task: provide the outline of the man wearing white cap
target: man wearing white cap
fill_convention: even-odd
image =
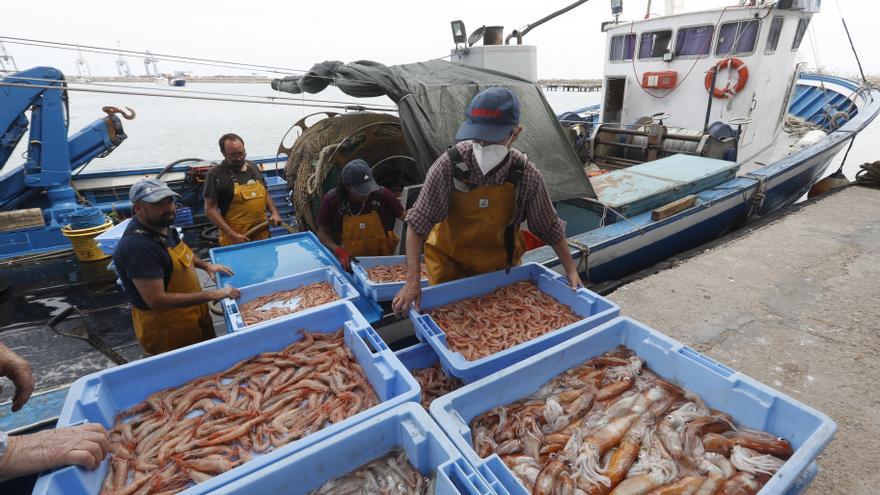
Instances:
[[[197,257],[172,227],[176,213],[175,198],[180,197],[164,183],[154,179],[144,179],[132,186],[129,193],[135,216],[127,228],[114,253],[114,263],[124,289],[131,301],[133,325],[137,337],[147,354],[158,354],[213,338],[215,334],[207,303],[228,297],[236,298],[240,295],[237,289],[229,287],[207,291],[202,290],[195,268],[202,269],[212,276],[219,272],[229,275],[234,273],[227,267],[206,262]]]

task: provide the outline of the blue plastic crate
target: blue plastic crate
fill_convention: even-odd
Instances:
[[[358,257],[359,263],[352,263],[352,271],[354,277],[362,291],[366,296],[375,301],[391,301],[404,285],[404,282],[377,283],[370,280],[367,275],[367,269],[371,268],[378,265],[385,265],[396,264],[406,262],[406,255],[390,256]],[[427,279],[422,279],[422,287],[426,287],[428,283]]]
[[[527,491],[496,454],[482,460],[473,449],[469,423],[475,417],[495,407],[508,404],[537,390],[540,386],[566,370],[619,345],[625,345],[646,361],[647,366],[660,376],[684,387],[699,395],[709,407],[728,413],[739,423],[747,427],[766,431],[789,441],[796,450],[794,454],[759,493],[793,495],[801,492],[816,473],[813,461],[829,443],[838,426],[829,417],[715,361],[632,319],[618,318],[501,371],[437,399],[430,406],[431,413],[468,461],[477,467],[480,472],[489,471],[504,485],[504,494],[526,495]]]
[[[231,277],[217,272],[216,277],[217,287],[224,287],[228,284],[237,287],[243,287],[323,267],[335,267],[349,282],[354,283],[353,277],[344,270],[339,262],[312,232],[301,232],[247,243],[211,248],[209,252],[211,262],[227,265],[235,272]],[[375,302],[362,295],[353,302],[357,308],[369,322],[379,321],[383,313],[382,308]]]
[[[314,283],[323,282],[329,282],[340,299],[352,301],[359,297],[358,293],[350,282],[335,269],[330,267],[325,267],[240,288],[240,297],[234,300],[229,298],[223,299],[221,303],[223,307],[226,321],[227,332],[234,332],[242,330],[249,330],[279,321],[296,317],[307,311],[315,311],[325,306],[323,305],[310,308],[267,321],[248,326],[244,322],[239,310],[240,306],[260,297],[279,291],[290,290]]]
[[[205,493],[258,470],[380,413],[406,402],[417,400],[420,388],[415,380],[351,303],[343,301],[325,307],[319,311],[303,313],[297,318],[277,322],[249,331],[232,334],[125,365],[105,370],[79,379],[71,385],[57,423],[59,427],[97,421],[109,429],[114,423],[116,413],[143,401],[152,393],[185,383],[195,378],[226,369],[238,362],[264,352],[277,351],[300,339],[299,328],[314,332],[332,332],[345,327],[345,344],[353,353],[380,400],[380,404],[250,461],[232,470],[192,487],[184,492],[188,495]],[[62,493],[75,495],[99,493],[107,468],[107,460],[96,471],[87,471],[77,467],[66,467],[43,475],[38,480],[33,493],[38,495]]]
[[[431,346],[425,343],[419,343],[395,352],[395,354],[407,370],[411,371],[421,369],[428,368],[434,366],[439,360],[438,356]]]
[[[410,463],[426,477],[436,476],[436,495],[473,495],[492,494],[489,484],[461,455],[430,416],[416,404],[408,403],[373,417],[334,436],[220,488],[213,494],[306,494],[330,480],[344,475],[396,449],[404,450]]]
[[[486,294],[497,288],[528,279],[536,284],[539,290],[557,301],[570,307],[582,320],[505,350],[474,361],[468,361],[459,353],[452,351],[447,347],[445,334],[429,315],[420,314],[411,308],[410,316],[419,339],[431,345],[438,354],[444,370],[450,375],[469,383],[495,372],[582,333],[619,315],[619,307],[608,300],[584,288],[573,291],[564,277],[535,262],[512,268],[509,274],[499,271],[458,280],[426,288],[422,291],[421,307],[423,311],[455,301]]]

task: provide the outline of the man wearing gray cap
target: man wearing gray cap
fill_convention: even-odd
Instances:
[[[154,179],[143,179],[131,187],[129,194],[135,216],[126,229],[114,253],[114,263],[124,289],[131,301],[133,325],[137,337],[147,354],[158,354],[213,338],[215,334],[207,303],[228,297],[236,298],[240,295],[238,290],[232,287],[207,291],[202,290],[195,268],[202,269],[212,276],[219,272],[229,275],[234,274],[228,267],[205,262],[196,256],[172,227],[176,213],[175,198],[180,197],[164,183]]]

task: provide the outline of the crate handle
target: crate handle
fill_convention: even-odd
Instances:
[[[504,463],[497,454],[493,454],[479,467],[479,471],[485,479],[495,481],[490,483],[497,494],[515,494],[528,493],[523,486],[508,467]]]
[[[481,495],[491,493],[490,488],[473,467],[468,464],[461,458],[453,462],[452,468],[444,473],[448,480],[451,487],[455,488],[464,495]]]
[[[373,354],[378,354],[383,351],[388,350],[388,347],[377,333],[372,327],[373,326],[369,326],[363,329],[363,333],[368,340]]]
[[[735,373],[733,370],[722,364],[697,352],[689,347],[683,345],[678,351],[678,353],[725,378],[729,377]]]

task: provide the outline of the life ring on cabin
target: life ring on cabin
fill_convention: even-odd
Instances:
[[[738,58],[730,57],[722,60],[715,64],[715,68],[720,71],[729,67],[737,71],[738,75],[736,84],[731,88],[730,82],[723,88],[713,87],[713,70],[707,71],[705,79],[705,86],[707,90],[711,90],[713,97],[721,99],[734,96],[744,88],[747,82],[749,74],[748,70],[744,62]]]

